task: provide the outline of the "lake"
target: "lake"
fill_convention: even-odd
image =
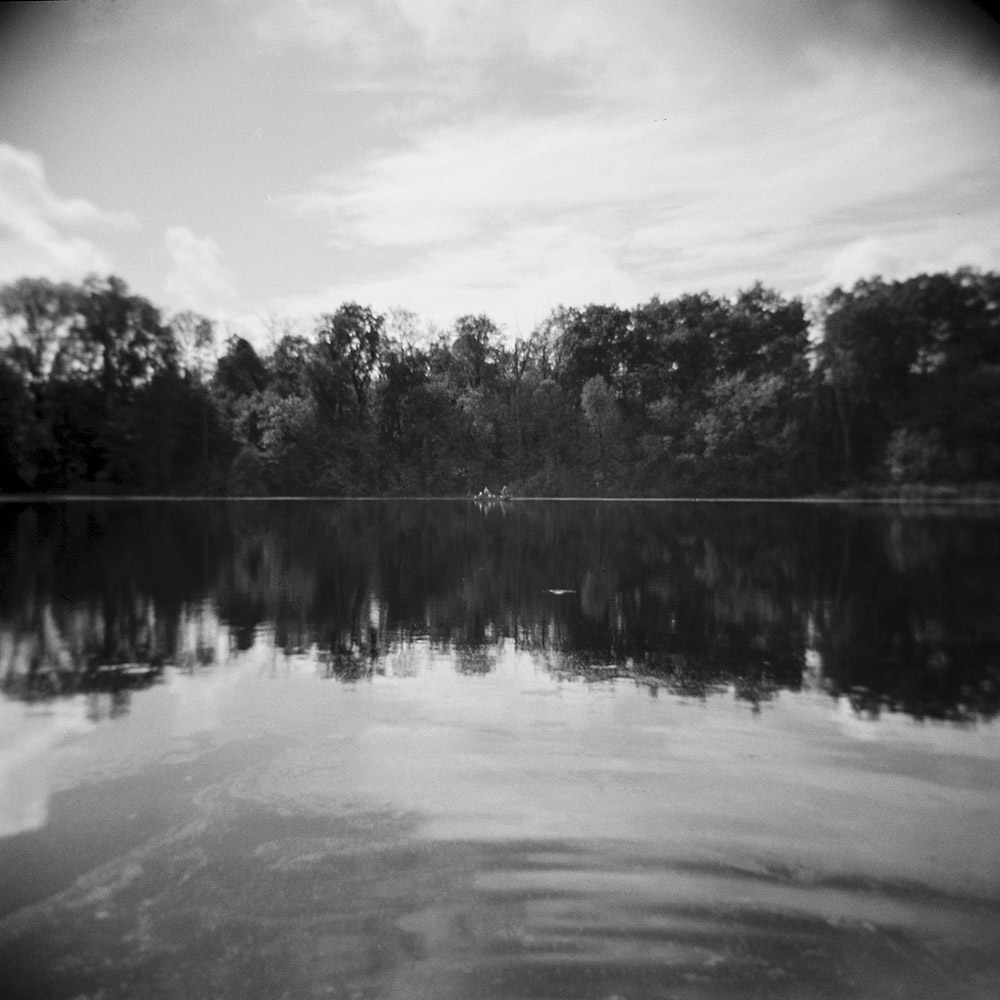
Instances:
[[[807,503],[347,501],[99,501],[0,503],[0,994],[13,998],[588,998],[997,998],[1000,983],[1000,508]]]

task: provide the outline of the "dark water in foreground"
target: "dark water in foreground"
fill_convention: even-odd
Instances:
[[[0,504],[0,992],[4,997],[421,998],[992,998],[1000,992],[1000,510],[753,504],[366,502],[305,502]]]

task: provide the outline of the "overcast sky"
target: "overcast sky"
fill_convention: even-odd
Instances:
[[[467,312],[485,312],[514,335],[525,335],[556,306],[598,302],[625,305],[704,289],[727,295],[758,280],[789,294],[808,294],[875,273],[893,277],[969,264],[1000,270],[1000,34],[995,21],[962,0],[599,0],[357,0],[74,0],[7,6],[0,19],[0,282],[31,274],[76,280],[88,272],[115,273],[159,305],[248,321],[272,314],[310,315],[353,299],[381,310],[402,306],[442,325]]]

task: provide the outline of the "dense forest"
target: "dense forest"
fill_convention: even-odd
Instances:
[[[356,302],[318,318],[307,336],[288,326],[265,353],[237,334],[223,341],[211,320],[188,311],[171,317],[114,277],[92,277],[77,285],[25,278],[0,290],[0,491],[31,492],[240,495],[459,495],[507,484],[516,495],[766,496],[922,489],[973,491],[1000,478],[1000,274],[964,268],[895,282],[877,277],[834,290],[809,306],[758,284],[729,298],[692,293],[627,309],[606,305],[557,309],[526,338],[511,342],[486,316],[463,316],[449,329],[421,339]]]

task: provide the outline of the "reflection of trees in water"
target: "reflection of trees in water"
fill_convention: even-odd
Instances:
[[[560,672],[591,677],[625,674],[689,697],[702,697],[734,686],[738,695],[759,703],[780,688],[797,689],[801,682],[807,601],[801,587],[801,556],[793,539],[780,533],[767,513],[729,508],[725,518],[704,515],[708,508],[644,506],[600,509],[604,523],[592,524],[591,543],[569,536],[562,547],[573,562],[564,570],[567,578],[579,582],[579,594],[549,598],[563,619],[554,642],[544,617],[526,638],[529,646],[562,650]]]
[[[141,669],[212,660],[221,627],[234,647],[249,649],[263,626],[285,653],[314,653],[329,676],[358,681],[380,670],[387,655],[419,638],[448,653],[462,673],[489,673],[497,644],[506,639],[539,655],[557,675],[596,679],[621,675],[692,698],[728,689],[754,704],[803,685],[807,653],[821,677],[806,677],[868,712],[890,707],[921,716],[961,719],[995,715],[1000,697],[1000,634],[993,567],[1000,562],[1000,526],[996,520],[889,515],[882,509],[760,505],[510,503],[494,509],[463,502],[343,502],[44,505],[0,508],[3,579],[0,610],[5,651],[4,690],[21,698],[42,691],[76,691],[116,678],[123,691],[144,682]]]
[[[360,651],[353,649],[338,649],[328,651],[322,654],[321,661],[325,677],[334,677],[342,681],[356,681],[370,678],[375,672],[377,659],[363,655]]]
[[[874,714],[883,709],[902,710],[918,718],[938,718],[959,721],[994,716],[1000,707],[1000,621],[996,568],[1000,563],[1000,535],[996,521],[972,517],[930,522],[901,510],[888,518],[866,511],[849,518],[836,541],[840,552],[822,552],[816,562],[819,590],[834,597],[817,603],[817,644],[831,691],[846,696],[858,711]],[[833,539],[825,538],[819,543],[829,547]]]
[[[727,659],[710,653],[700,654],[694,651],[677,653],[670,652],[640,660],[628,659],[618,662],[609,662],[596,656],[573,652],[546,652],[542,654],[547,668],[560,679],[581,679],[587,681],[604,681],[627,678],[645,686],[654,694],[663,690],[681,697],[701,700],[732,689],[737,698],[755,705],[771,700],[781,689],[797,689],[800,675],[796,674],[789,683],[784,683],[769,661],[755,664],[742,655]]]
[[[107,602],[61,608],[58,602],[42,605],[37,615],[24,614],[12,627],[0,620],[0,690],[9,697],[31,702],[82,694],[91,697],[90,716],[119,715],[127,711],[131,693],[162,681],[166,664],[188,673],[214,665],[218,651],[208,643],[217,637],[208,635],[203,608],[192,615],[183,612],[175,628],[161,620],[151,599],[138,597],[128,607],[116,606]]]
[[[59,616],[51,604],[45,604],[11,630],[5,630],[0,647],[0,690],[8,696],[31,702],[78,694],[91,695],[90,716],[119,715],[127,710],[130,692],[151,686],[161,678],[164,662],[148,620],[135,609],[131,615],[106,615],[96,608],[79,608]]]
[[[495,669],[497,657],[495,646],[478,646],[460,645],[454,648],[456,668],[460,674],[476,676],[488,674]]]
[[[5,585],[0,592],[0,691],[30,702],[83,693],[91,699],[90,715],[118,715],[127,710],[130,694],[158,682],[168,661],[186,670],[215,661],[214,631],[204,620],[204,609],[187,606],[188,594],[197,599],[199,583],[214,560],[207,558],[189,519],[175,510],[165,521],[146,504],[120,506],[48,504],[28,507],[0,509],[0,537],[4,542],[0,564]]]

